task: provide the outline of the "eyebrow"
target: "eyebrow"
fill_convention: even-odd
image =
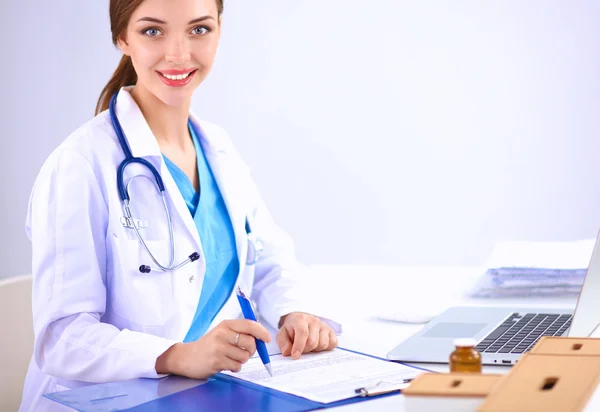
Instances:
[[[156,18],[150,17],[143,17],[137,20],[137,22],[141,22],[143,21],[147,22],[151,22],[159,24],[167,24],[167,22]],[[196,24],[205,20],[211,19],[213,20],[215,19],[211,16],[207,15],[189,21],[188,25]]]

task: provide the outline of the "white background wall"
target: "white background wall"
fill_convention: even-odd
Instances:
[[[600,226],[600,81],[600,2],[593,0],[469,0],[449,1],[385,0],[226,0],[223,39],[214,71],[195,97],[194,108],[201,116],[225,126],[252,169],[266,199],[279,223],[296,238],[299,257],[306,263],[369,263],[478,264],[484,262],[495,241],[506,239],[541,239],[564,240],[594,237]],[[2,23],[0,76],[3,86],[0,95],[0,167],[3,184],[0,241],[1,277],[30,271],[30,247],[24,229],[27,201],[35,176],[46,157],[71,131],[91,117],[99,93],[116,66],[120,54],[111,45],[107,0],[0,0]]]

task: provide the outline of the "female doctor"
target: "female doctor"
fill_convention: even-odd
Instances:
[[[25,385],[21,411],[60,410],[64,408],[41,395],[91,383],[173,374],[202,379],[224,370],[238,371],[255,352],[255,337],[269,343],[271,335],[261,324],[243,319],[235,291],[239,285],[254,300],[264,321],[277,332],[275,340],[283,354],[297,359],[302,353],[334,349],[339,324],[313,315],[296,282],[302,271],[294,256],[292,241],[272,220],[245,166],[224,130],[189,113],[192,94],[211,71],[221,32],[222,0],[110,0],[110,15],[113,40],[123,53],[121,62],[99,98],[96,117],[76,130],[46,159],[32,190],[26,228],[33,247],[33,306],[35,345]]]

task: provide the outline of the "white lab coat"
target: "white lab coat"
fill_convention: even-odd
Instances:
[[[161,272],[155,268],[132,229],[125,228],[120,220],[124,213],[117,187],[117,168],[125,158],[106,110],[74,132],[51,154],[41,169],[32,191],[26,226],[33,248],[33,315],[35,338],[34,351],[25,384],[21,411],[70,410],[41,396],[45,393],[79,387],[90,382],[103,382],[143,377],[158,378],[155,368],[156,358],[175,343],[184,339],[197,308],[205,270],[205,263],[197,229],[177,186],[166,166],[155,138],[127,88],[122,88],[117,99],[117,113],[132,153],[151,162],[161,175],[165,186],[167,204],[171,212],[175,241],[175,262],[181,262],[196,250],[201,259],[173,272]],[[292,241],[272,220],[247,169],[225,132],[217,126],[200,120],[192,114],[191,119],[203,131],[206,156],[225,201],[233,226],[240,265],[239,285],[251,294],[263,319],[274,329],[282,315],[297,310],[317,315],[297,284],[303,270],[295,259]],[[149,226],[140,230],[148,246],[162,264],[168,263],[169,241],[166,215],[153,179],[136,178],[130,188],[133,215]],[[246,265],[247,243],[245,220],[247,215],[251,216],[252,229],[265,246],[256,265]],[[211,328],[224,320],[243,317],[234,292],[212,323]],[[126,168],[125,181],[138,174],[152,177],[148,169],[135,165]],[[140,264],[149,264],[154,270],[148,274],[139,273]],[[329,321],[336,331],[340,331],[339,324]]]

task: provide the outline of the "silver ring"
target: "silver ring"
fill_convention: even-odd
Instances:
[[[240,334],[241,333],[237,332],[234,343],[235,346],[239,346],[238,345]]]

